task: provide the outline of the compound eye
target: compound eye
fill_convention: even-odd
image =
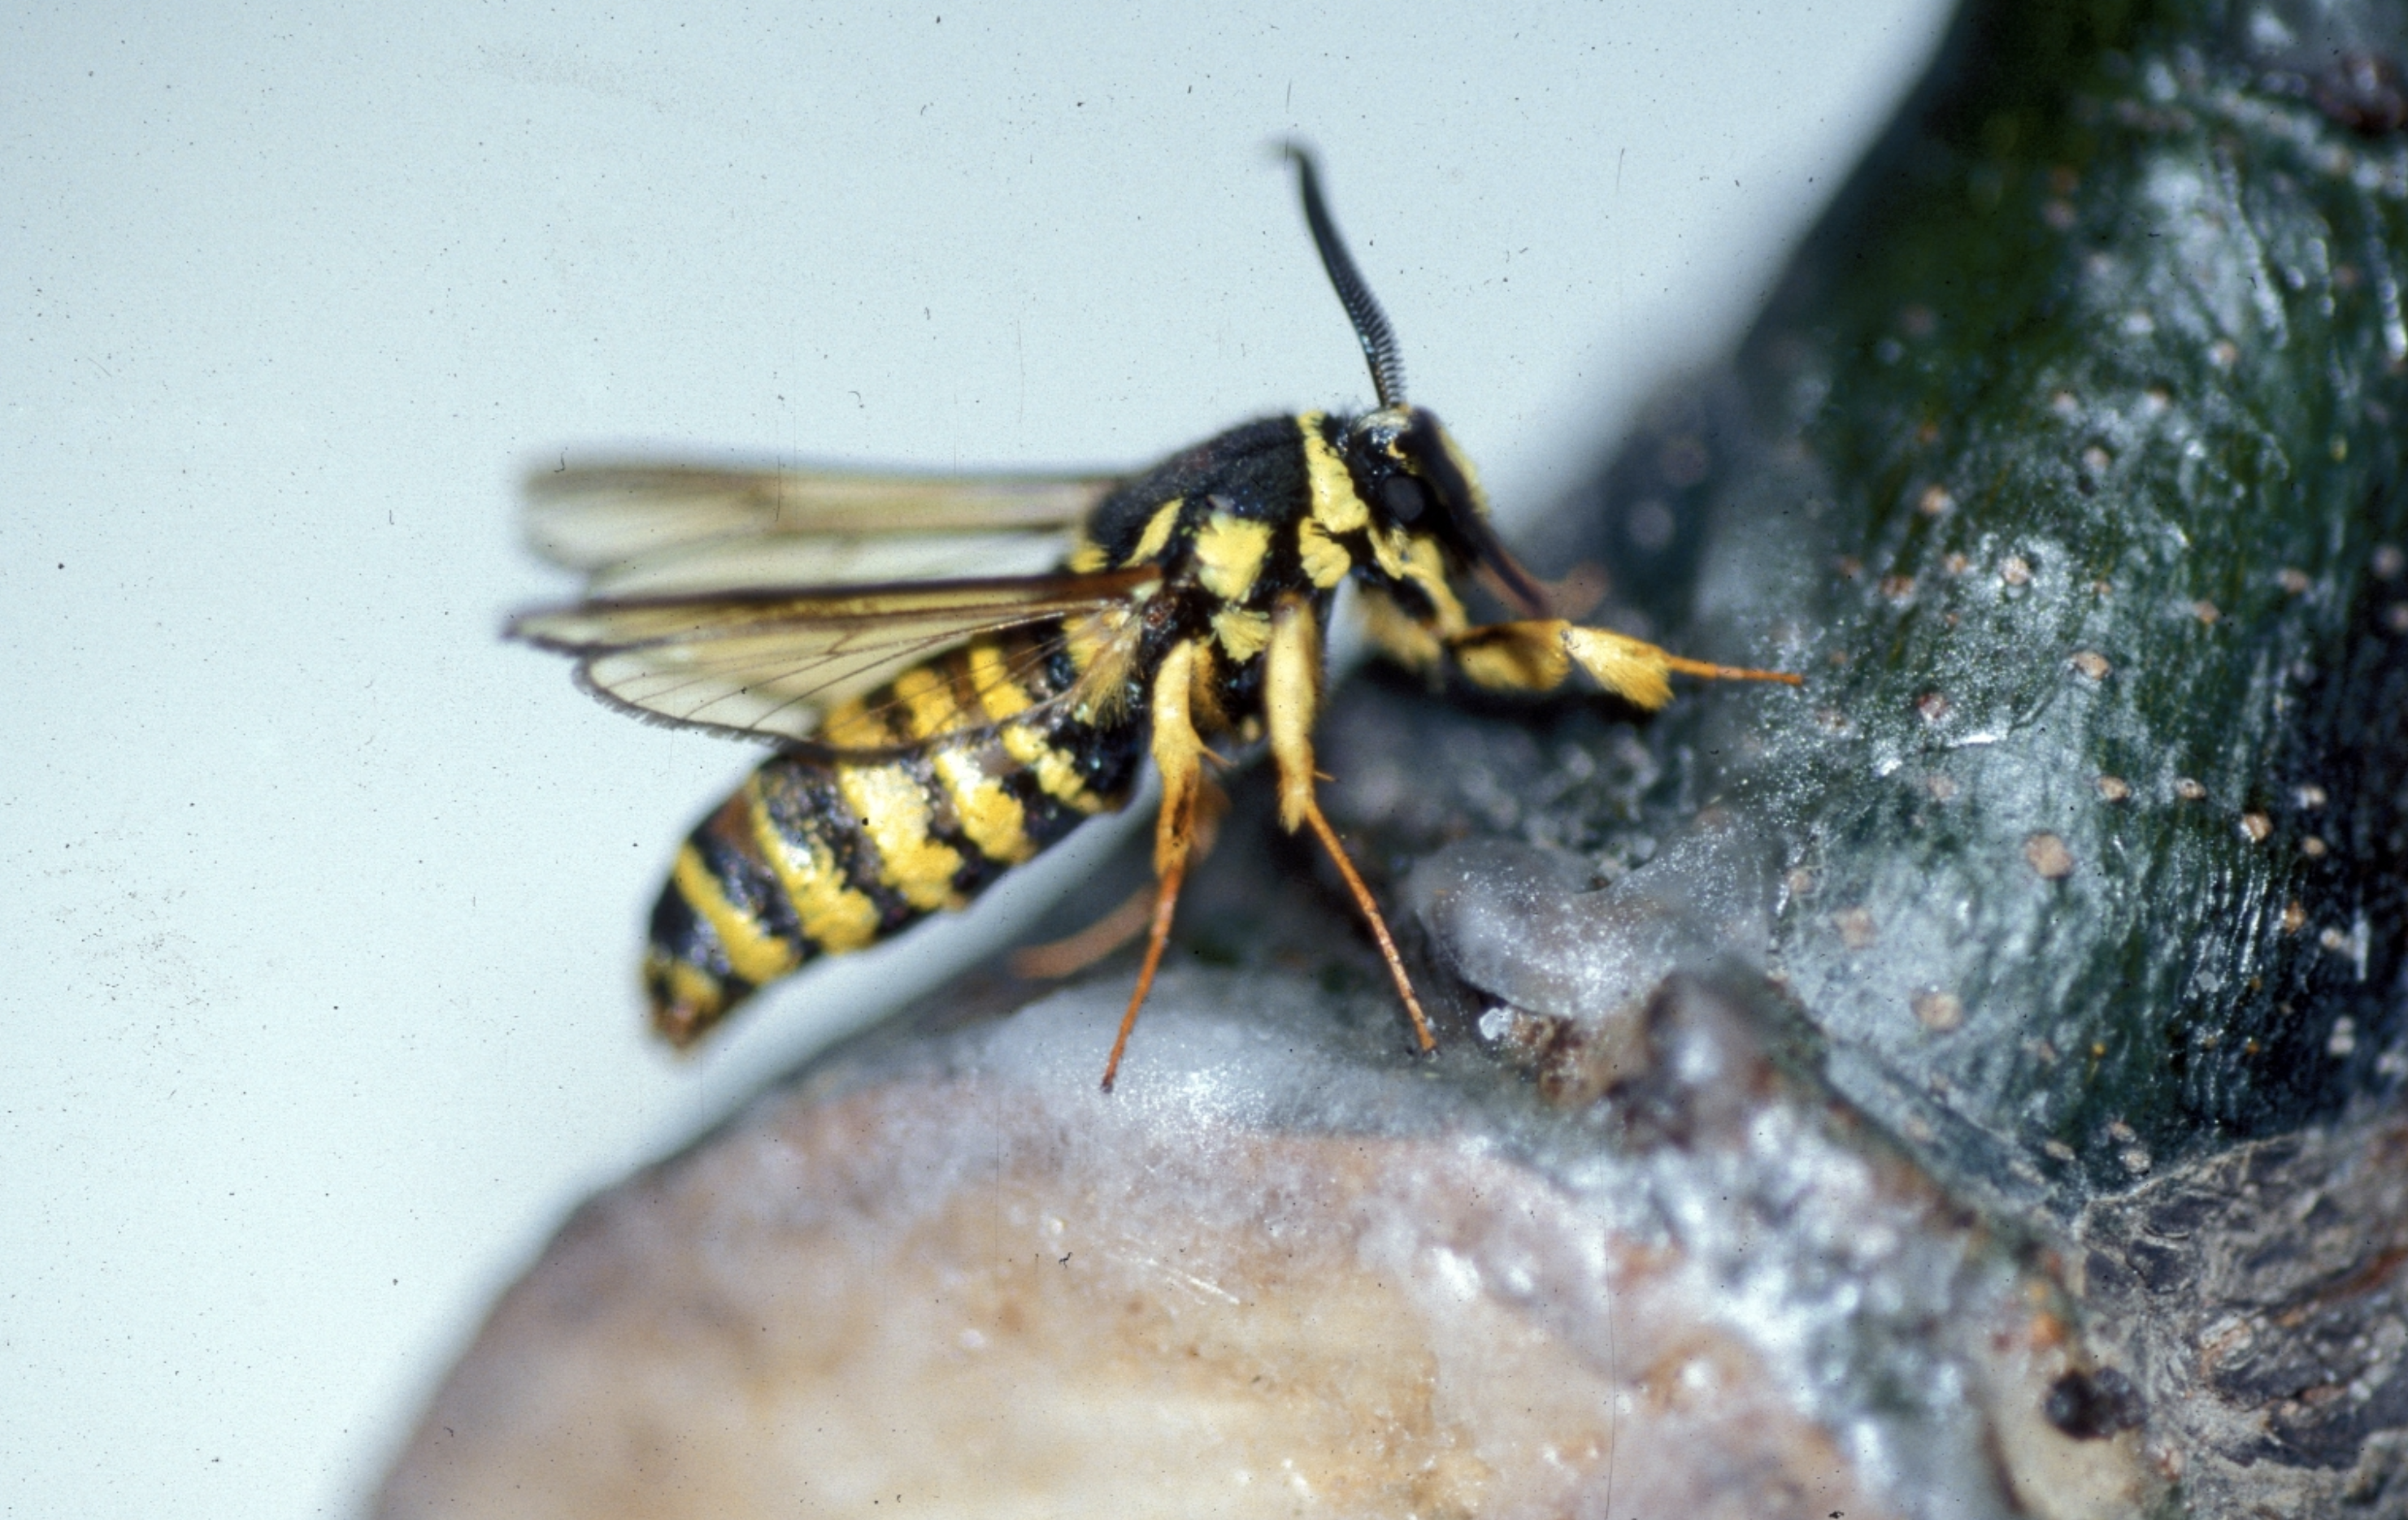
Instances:
[[[1429,500],[1426,489],[1418,480],[1405,473],[1388,476],[1381,484],[1380,491],[1383,505],[1391,518],[1399,524],[1412,524],[1429,508]]]

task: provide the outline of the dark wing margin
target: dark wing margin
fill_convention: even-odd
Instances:
[[[809,739],[830,706],[872,690],[915,666],[982,636],[1049,623],[1064,637],[1116,642],[1136,623],[1134,608],[1160,572],[1147,566],[1114,572],[875,586],[844,586],[695,596],[605,597],[522,614],[509,623],[509,636],[578,657],[580,682],[604,700],[654,722],[780,741]],[[963,730],[920,735],[923,743],[988,724],[967,714]]]

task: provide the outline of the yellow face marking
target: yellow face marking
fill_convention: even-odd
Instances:
[[[1064,804],[1090,815],[1104,810],[1103,801],[1089,792],[1071,759],[1051,745],[1038,729],[1029,724],[1005,724],[997,735],[1008,754],[1030,770],[1043,792]]]
[[[843,765],[837,767],[839,792],[879,850],[881,881],[899,893],[912,907],[926,911],[960,906],[952,880],[963,863],[958,852],[930,838],[932,809],[920,781],[902,765]]]
[[[1381,571],[1392,579],[1402,580],[1407,576],[1403,550],[1410,545],[1411,535],[1401,528],[1386,534],[1374,528],[1367,535],[1374,560]]]
[[[800,958],[796,947],[771,934],[727,898],[698,851],[690,842],[680,849],[671,878],[690,906],[711,925],[736,974],[758,985],[785,975],[796,968]]]
[[[1158,554],[1168,541],[1183,506],[1182,498],[1172,498],[1156,510],[1146,525],[1136,546],[1123,561],[1124,566],[1133,566],[1149,561]]]
[[[1400,552],[1399,578],[1421,587],[1434,608],[1436,631],[1443,638],[1460,633],[1469,626],[1465,612],[1446,580],[1443,556],[1435,539],[1428,536],[1398,532]]]
[[[902,672],[893,682],[895,693],[903,704],[910,739],[920,740],[953,732],[968,725],[968,716],[962,712],[951,682],[940,671],[924,666]]]
[[[1443,557],[1435,540],[1427,536],[1414,534],[1400,528],[1383,535],[1375,528],[1369,536],[1378,567],[1392,579],[1414,584],[1422,590],[1433,606],[1433,629],[1445,638],[1463,631],[1469,626],[1463,609],[1446,581]]]
[[[1265,647],[1270,637],[1270,618],[1268,613],[1233,608],[1225,608],[1213,614],[1211,621],[1218,641],[1233,660],[1241,664],[1254,658]]]
[[[1321,434],[1322,413],[1307,412],[1297,418],[1303,439],[1312,516],[1330,535],[1341,535],[1365,526],[1370,518],[1345,462]]]
[[[1308,576],[1315,585],[1324,589],[1333,588],[1341,582],[1353,567],[1353,558],[1346,549],[1332,538],[1317,518],[1308,517],[1298,525],[1297,538],[1299,558]]]
[[[1214,511],[1194,538],[1194,552],[1199,566],[1198,580],[1207,591],[1228,601],[1242,601],[1251,592],[1268,548],[1271,535],[1270,523]]]
[[[772,826],[756,772],[745,784],[745,798],[755,845],[793,901],[801,930],[824,953],[838,954],[864,948],[877,938],[879,920],[877,906],[868,896],[851,886],[825,842],[814,835],[801,839],[788,839]]]
[[[989,860],[1003,864],[1017,864],[1032,856],[1037,849],[1025,831],[1025,810],[996,778],[985,772],[973,751],[962,746],[948,746],[931,756],[933,767],[953,806],[963,830]]]

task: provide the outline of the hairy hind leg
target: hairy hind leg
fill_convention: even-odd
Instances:
[[[1136,987],[1123,1017],[1100,1084],[1110,1093],[1120,1063],[1162,958],[1181,886],[1197,840],[1198,803],[1205,782],[1200,769],[1205,749],[1193,723],[1193,698],[1199,663],[1197,644],[1190,639],[1172,646],[1156,673],[1153,695],[1153,751],[1164,792],[1157,814],[1154,856],[1156,881],[1148,945]]]

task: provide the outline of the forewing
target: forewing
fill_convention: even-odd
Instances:
[[[603,567],[588,577],[587,595],[610,598],[708,595],[715,593],[772,591],[797,586],[832,587],[976,579],[986,580],[1040,576],[1060,566],[1075,546],[1075,529],[1045,531],[844,536],[789,534],[690,543]]]
[[[652,718],[684,725],[788,741],[810,738],[828,706],[867,691],[974,637],[1052,621],[1092,632],[1095,621],[1116,626],[1129,619],[1135,598],[1158,573],[1149,568],[1101,574],[695,597],[604,598],[523,614],[509,628],[512,636],[579,656],[580,681],[602,698]]]
[[[719,469],[650,463],[574,466],[537,474],[527,481],[525,528],[530,546],[553,562],[593,575],[595,593],[660,595],[796,584],[867,583],[957,576],[970,566],[986,578],[1036,573],[1057,563],[1076,527],[1118,480],[1099,475],[939,475],[810,469]]]

